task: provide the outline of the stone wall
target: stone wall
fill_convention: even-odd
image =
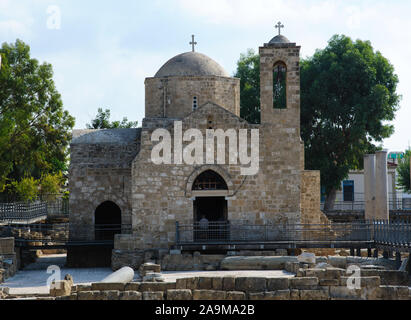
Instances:
[[[320,171],[308,171],[306,170],[302,172],[301,187],[301,222],[305,224],[325,224],[330,222],[327,217],[321,210],[321,196],[320,175]]]
[[[18,265],[17,258],[15,251],[15,245],[14,238],[0,238],[0,283],[4,282],[7,278],[11,277],[16,273],[18,269]]]
[[[212,102],[221,105],[229,111],[239,116],[240,114],[240,79],[236,78],[213,76],[203,76],[199,77],[189,76],[179,77],[155,78],[147,78],[145,81],[146,103],[145,116],[148,118],[161,118],[165,117],[174,118],[183,118],[190,114],[193,110],[193,97],[197,97],[197,105],[200,106],[208,102]],[[166,107],[164,109],[164,103],[166,103]],[[166,91],[166,100],[164,95]]]
[[[141,140],[141,150],[133,163],[132,173],[133,231],[134,238],[126,237],[135,249],[166,248],[175,243],[175,222],[193,222],[193,196],[191,192],[194,179],[202,172],[211,169],[221,175],[229,186],[226,197],[228,204],[228,220],[245,220],[252,224],[262,224],[295,223],[300,221],[300,155],[301,149],[300,138],[296,134],[298,129],[284,129],[281,124],[252,125],[221,107],[211,103],[203,106],[182,121],[182,130],[196,128],[202,131],[203,137],[210,126],[214,129],[260,129],[260,152],[259,173],[253,176],[241,176],[240,165],[173,165],[156,165],[151,162],[151,150],[156,143],[151,141],[151,133],[164,123],[156,119],[144,119]],[[173,136],[174,128],[170,119],[171,124],[165,127]],[[228,163],[228,147],[226,147],[226,158]],[[121,249],[116,244],[114,249]],[[189,143],[182,143],[184,147]]]
[[[131,163],[140,149],[140,129],[117,129],[115,130],[73,130],[73,140],[70,147],[71,155],[71,161],[69,171],[70,209],[70,238],[75,239],[81,239],[94,240],[94,214],[97,207],[105,201],[111,201],[121,208],[122,225],[131,225],[131,203],[130,199],[131,181]]]
[[[348,289],[347,284],[348,277],[343,269],[334,268],[328,269],[307,270],[305,276],[288,278],[238,277],[233,276],[199,277],[179,279],[174,282],[137,282],[125,284],[119,283],[94,283],[90,285],[81,285],[73,286],[70,295],[58,298],[60,300],[409,300],[409,288],[405,286],[398,286],[382,285],[379,276],[369,277],[361,277],[361,289]]]

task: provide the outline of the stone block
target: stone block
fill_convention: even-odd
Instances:
[[[304,276],[305,277],[317,277],[320,281],[320,279],[324,279],[325,277],[326,270],[324,269],[312,268],[314,269],[306,269],[302,271],[302,273]]]
[[[227,291],[231,291],[235,290],[235,277],[233,276],[228,276],[223,278],[223,290]]]
[[[223,290],[223,278],[221,277],[213,277],[212,280],[212,289],[215,290]]]
[[[378,297],[379,299],[386,300],[409,300],[409,296],[410,292],[408,287],[406,286],[391,286],[381,285],[379,288]]]
[[[266,278],[252,277],[237,277],[235,281],[235,285],[236,291],[254,292],[258,292],[265,291],[266,289]]]
[[[194,278],[189,278],[185,279],[186,281],[186,289],[190,289],[193,290],[197,289],[198,283],[198,278],[192,277]]]
[[[140,287],[141,283],[139,282],[133,282],[126,284],[124,290],[127,291],[140,291]]]
[[[162,291],[164,292],[168,290],[176,289],[176,283],[174,282],[142,282],[139,287],[139,291],[144,292],[155,292]]]
[[[300,299],[299,290],[297,289],[290,289],[290,300],[298,300]]]
[[[336,279],[340,279],[340,277],[345,275],[346,270],[341,268],[329,267],[330,268],[326,268],[325,273],[323,279],[327,279],[331,280]]]
[[[103,300],[119,300],[120,292],[119,290],[105,290],[107,291],[102,291],[103,295]]]
[[[178,289],[174,290],[167,290],[167,300],[192,300],[192,291],[188,289]]]
[[[340,280],[340,285],[343,286],[347,286],[347,282],[351,283],[356,284],[354,283],[359,283],[362,288],[367,287],[367,288],[376,287],[380,286],[381,282],[379,277],[351,277],[353,278],[347,277],[341,277]]]
[[[176,279],[176,289],[186,289],[187,287],[187,279]]]
[[[361,269],[361,276],[376,276],[380,277],[381,281],[381,285],[402,286],[406,286],[408,285],[409,277],[407,272],[400,271],[396,270],[367,270]]]
[[[314,277],[297,277],[295,278],[291,278],[289,279],[290,283],[290,289],[308,290],[312,290],[317,289],[319,282],[318,278]]]
[[[76,292],[79,293],[77,292],[87,291],[91,291],[92,289],[91,290],[91,285],[78,284],[74,286],[72,286],[72,292]]]
[[[274,291],[281,290],[285,290],[289,288],[289,278],[267,278],[267,291]]]
[[[350,289],[346,286],[330,286],[329,289],[329,294],[330,298],[336,299],[353,300],[360,300],[361,296],[361,289]]]
[[[155,301],[164,300],[164,293],[165,292],[161,291],[154,292],[148,291],[142,293],[143,297],[143,300],[150,300]]]
[[[227,291],[226,296],[226,300],[246,300],[246,294],[244,292],[236,291]]]
[[[297,262],[286,262],[285,265],[285,270],[292,273],[297,274],[299,267],[299,263]]]
[[[120,293],[119,299],[122,300],[142,300],[142,293],[137,291],[124,291]]]
[[[252,300],[290,300],[290,291],[288,288],[287,290],[283,290],[271,291],[261,292],[249,293],[249,299]]]
[[[197,281],[197,288],[195,289],[204,290],[209,290],[213,289],[213,278],[211,277],[199,277]]]
[[[71,285],[70,281],[64,280],[60,281],[53,282],[50,286],[50,296],[54,297],[67,296],[71,295]]]
[[[78,292],[77,297],[78,300],[94,300],[94,292],[92,291],[80,291],[82,292]]]
[[[328,256],[328,264],[329,264],[337,268],[347,269],[347,257],[332,256]]]
[[[300,300],[328,300],[329,298],[329,290],[324,288],[320,288],[322,289],[314,290],[301,290],[299,291],[300,295]]]
[[[299,260],[297,261],[301,263],[315,264],[316,262],[316,258],[315,254],[307,252],[304,252],[296,258]]]
[[[319,279],[319,285],[322,286],[338,286],[340,283],[340,279]]]
[[[234,257],[227,257],[221,261],[221,269],[224,270],[284,270],[286,262],[298,262],[297,257],[289,256],[262,256],[248,257],[236,256]]]
[[[193,290],[193,300],[225,300],[226,298],[226,291],[208,290]]]
[[[124,291],[125,287],[125,284],[123,283],[105,283],[99,282],[97,283],[92,283],[91,286],[91,291],[109,291],[113,290]]]

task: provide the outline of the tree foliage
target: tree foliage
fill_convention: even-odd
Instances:
[[[301,66],[301,132],[305,145],[307,169],[320,169],[322,181],[327,193],[340,188],[341,181],[347,177],[349,170],[363,167],[363,154],[375,151],[379,143],[393,134],[394,130],[393,126],[385,122],[393,120],[401,97],[396,93],[398,78],[395,74],[393,66],[378,52],[374,51],[369,41],[352,41],[349,37],[336,35],[332,37],[327,46],[324,50],[317,50],[313,57],[303,60]]]
[[[67,148],[71,139],[71,130],[74,125],[74,119],[67,111],[63,110],[63,105],[61,97],[54,86],[52,66],[46,63],[40,64],[37,60],[30,57],[30,49],[28,45],[18,39],[14,44],[4,43],[1,48],[2,64],[0,71],[0,192],[4,190],[7,181],[18,181],[26,177],[40,178],[43,174],[56,173],[66,170],[68,152]]]
[[[110,119],[111,113],[109,109],[103,110],[102,108],[98,108],[98,113],[95,118],[95,119],[92,120],[91,124],[87,124],[87,128],[90,129],[106,129],[129,128],[135,128],[139,125],[137,121],[128,121],[127,117],[124,117],[122,121],[115,121],[111,122]]]
[[[34,200],[38,197],[39,193],[39,189],[38,180],[37,180],[32,177],[26,177],[24,178],[23,178],[19,181],[12,181],[10,185],[11,189],[12,189],[14,194],[18,197],[18,200],[25,202],[29,202]]]
[[[394,132],[394,127],[386,122],[394,119],[401,98],[396,92],[398,80],[393,67],[378,51],[374,51],[369,41],[353,40],[343,35],[335,35],[330,40],[326,48],[318,51],[311,57],[301,61],[301,136],[305,143],[306,161],[306,169],[321,170],[321,180],[328,196],[340,188],[341,181],[347,177],[349,170],[363,167],[363,154],[377,150],[377,145]],[[260,116],[256,106],[259,105],[259,56],[250,50],[245,54],[241,55],[238,65],[236,76],[241,77],[241,116],[255,123]]]
[[[398,183],[401,188],[406,192],[411,193],[411,182],[410,169],[411,153],[411,149],[410,149],[405,152],[405,153],[403,158],[399,160],[398,167],[397,166],[398,178]]]
[[[239,61],[237,63],[237,70],[234,76],[241,79],[240,86],[240,96],[241,104],[240,113],[241,117],[251,123],[255,124],[260,122],[260,59],[258,54],[255,54],[255,50],[249,49],[246,54],[241,54]]]

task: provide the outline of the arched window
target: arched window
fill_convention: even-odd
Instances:
[[[286,83],[287,81],[286,77],[287,75],[287,70],[286,65],[282,62],[278,62],[274,65],[273,74],[273,107],[276,109],[283,109],[287,108]]]
[[[196,191],[219,190],[228,190],[227,184],[221,176],[215,172],[211,170],[207,170],[199,175],[196,179],[193,184],[193,190]]]
[[[198,101],[197,96],[194,96],[193,99],[192,108],[194,112],[198,107]]]

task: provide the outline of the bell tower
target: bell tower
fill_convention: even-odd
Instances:
[[[280,123],[288,128],[296,128],[298,136],[300,135],[300,46],[290,42],[286,37],[281,34],[281,28],[285,27],[279,22],[276,26],[278,33],[269,43],[265,43],[264,46],[259,48],[260,58],[260,68],[261,124],[268,123]]]

